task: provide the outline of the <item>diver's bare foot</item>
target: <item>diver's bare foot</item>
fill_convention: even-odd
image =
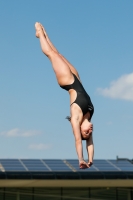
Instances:
[[[80,169],[84,169],[89,168],[89,164],[88,164],[83,160],[84,161],[79,161],[79,167]]]
[[[44,34],[42,27],[40,23],[36,22],[35,25],[36,33],[36,37],[39,38],[40,36],[40,34]]]
[[[43,26],[44,25],[40,24],[42,28],[44,35],[46,38],[48,37],[46,31]]]

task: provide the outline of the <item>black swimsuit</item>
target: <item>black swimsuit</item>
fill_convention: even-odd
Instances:
[[[75,74],[73,74],[74,78],[74,82],[73,83],[69,85],[61,86],[60,87],[68,91],[71,89],[74,89],[77,93],[77,97],[76,99],[71,105],[74,103],[76,103],[81,109],[83,113],[83,117],[88,111],[90,114],[90,120],[94,112],[94,107],[89,96],[85,90],[81,83],[78,79]]]

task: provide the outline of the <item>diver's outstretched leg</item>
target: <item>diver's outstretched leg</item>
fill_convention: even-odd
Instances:
[[[46,38],[46,39],[53,50],[54,51],[60,55],[63,60],[64,60],[69,67],[72,73],[74,73],[79,79],[80,81],[80,78],[78,73],[76,69],[64,56],[60,54],[49,38],[46,31],[43,26],[44,25],[40,24],[43,30],[44,34]]]
[[[71,84],[74,80],[74,78],[68,65],[61,57],[58,53],[53,50],[50,45],[46,39],[46,37],[40,24],[40,23],[37,22],[35,25],[36,33],[36,37],[40,39],[41,48],[44,54],[48,57],[52,64],[55,74],[57,78],[57,80],[60,86],[61,85],[66,85]]]

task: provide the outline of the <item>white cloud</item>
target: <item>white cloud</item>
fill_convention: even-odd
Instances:
[[[110,85],[110,87],[106,88],[99,88],[98,87],[97,92],[100,94],[104,96],[105,96],[116,99],[122,99],[126,100],[133,101],[133,73],[129,74],[126,74],[122,76],[116,80],[111,82]]]
[[[46,150],[51,148],[53,146],[49,144],[45,144],[39,143],[41,144],[33,144],[29,145],[29,149],[38,150]]]
[[[5,131],[1,133],[0,134],[1,135],[8,137],[29,137],[37,135],[41,133],[40,131],[33,130],[23,131],[17,128],[7,131]]]

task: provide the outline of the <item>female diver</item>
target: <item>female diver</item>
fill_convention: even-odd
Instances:
[[[94,109],[93,105],[89,96],[86,92],[82,85],[80,78],[76,69],[60,54],[51,42],[44,28],[40,23],[36,22],[35,25],[36,33],[36,37],[40,39],[41,48],[43,53],[48,57],[51,62],[54,71],[57,79],[57,81],[61,88],[67,90],[70,96],[70,110],[71,116],[72,117],[68,118],[72,126],[73,131],[75,139],[75,144],[78,157],[79,161],[79,167],[82,169],[88,168],[92,165],[93,161],[94,149],[92,134],[93,129],[93,125],[90,121],[94,111]],[[86,140],[86,147],[88,154],[88,162],[85,162],[83,155],[82,140]]]

